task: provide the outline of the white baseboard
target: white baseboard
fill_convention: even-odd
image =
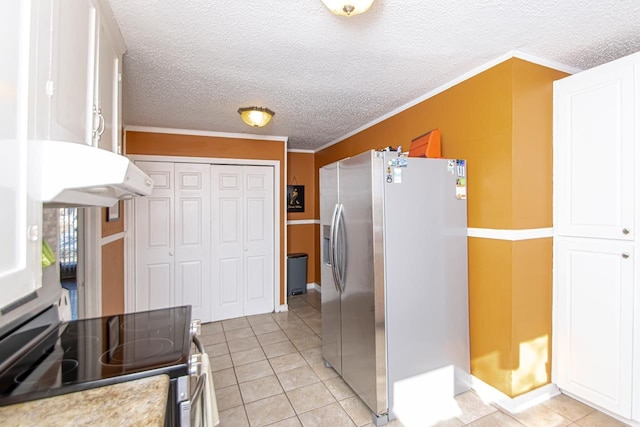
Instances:
[[[483,401],[493,403],[510,413],[518,413],[533,406],[537,405],[561,393],[556,385],[551,383],[538,388],[516,397],[512,398],[495,388],[487,384],[478,378],[472,375],[471,378],[471,385],[473,389]]]
[[[279,306],[278,305],[275,309],[275,312],[287,312],[288,310],[288,304],[283,304]]]
[[[310,290],[316,290],[317,292],[321,292],[321,286],[315,283],[307,283],[307,289]]]

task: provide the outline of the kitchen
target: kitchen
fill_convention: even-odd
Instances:
[[[316,171],[324,164],[374,148],[391,145],[407,145],[411,139],[427,130],[438,127],[443,132],[443,156],[449,158],[466,158],[474,178],[469,181],[469,277],[472,374],[509,397],[514,397],[551,382],[552,237],[547,230],[553,225],[551,204],[552,150],[551,82],[565,76],[572,70],[517,52],[490,61],[435,91],[403,111],[385,118],[335,144],[313,152],[286,152],[285,142],[272,141],[268,144],[280,144],[276,154],[266,154],[254,151],[261,140],[242,140],[236,149],[243,153],[229,155],[246,158],[252,153],[262,159],[276,159],[288,167],[281,169],[280,188],[294,179],[306,185],[308,209],[303,213],[289,214],[288,219],[281,211],[280,228],[280,304],[284,304],[284,260],[287,252],[306,252],[310,254],[308,282],[319,284],[319,252],[316,244],[310,245],[319,234],[317,207],[317,179],[308,170]],[[145,129],[129,128],[125,132],[127,154],[186,156],[201,149],[196,156],[217,157],[236,141],[219,135],[195,134],[175,135],[175,131],[153,128],[154,122]],[[527,237],[522,230],[547,231],[543,238]],[[120,281],[120,293],[129,291]],[[217,154],[204,153],[203,145]],[[458,71],[457,77],[474,67]],[[281,111],[276,111],[275,121],[281,117]],[[220,149],[210,148],[221,143]],[[178,147],[172,149],[169,140]],[[125,210],[132,207],[127,201]]]

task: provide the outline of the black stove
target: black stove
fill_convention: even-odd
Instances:
[[[187,376],[191,341],[190,325],[191,321],[191,306],[182,306],[164,309],[65,322],[54,325],[35,325],[13,334],[10,340],[5,339],[0,344],[0,365],[9,366],[0,373],[0,406],[68,393],[165,373],[172,379]],[[22,355],[14,361],[10,360],[16,354]]]

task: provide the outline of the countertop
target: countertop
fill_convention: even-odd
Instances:
[[[0,407],[0,425],[13,426],[90,426],[94,427],[105,426],[163,426],[170,378],[166,375],[155,376],[108,386],[2,407]]]

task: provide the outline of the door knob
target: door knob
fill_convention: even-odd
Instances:
[[[622,257],[625,259],[628,259],[630,256],[630,254],[628,253],[622,253]]]
[[[622,229],[623,234],[628,235],[630,232],[631,231],[627,228],[623,228],[623,231]]]
[[[169,253],[169,256],[173,256],[174,254],[171,250]]]

